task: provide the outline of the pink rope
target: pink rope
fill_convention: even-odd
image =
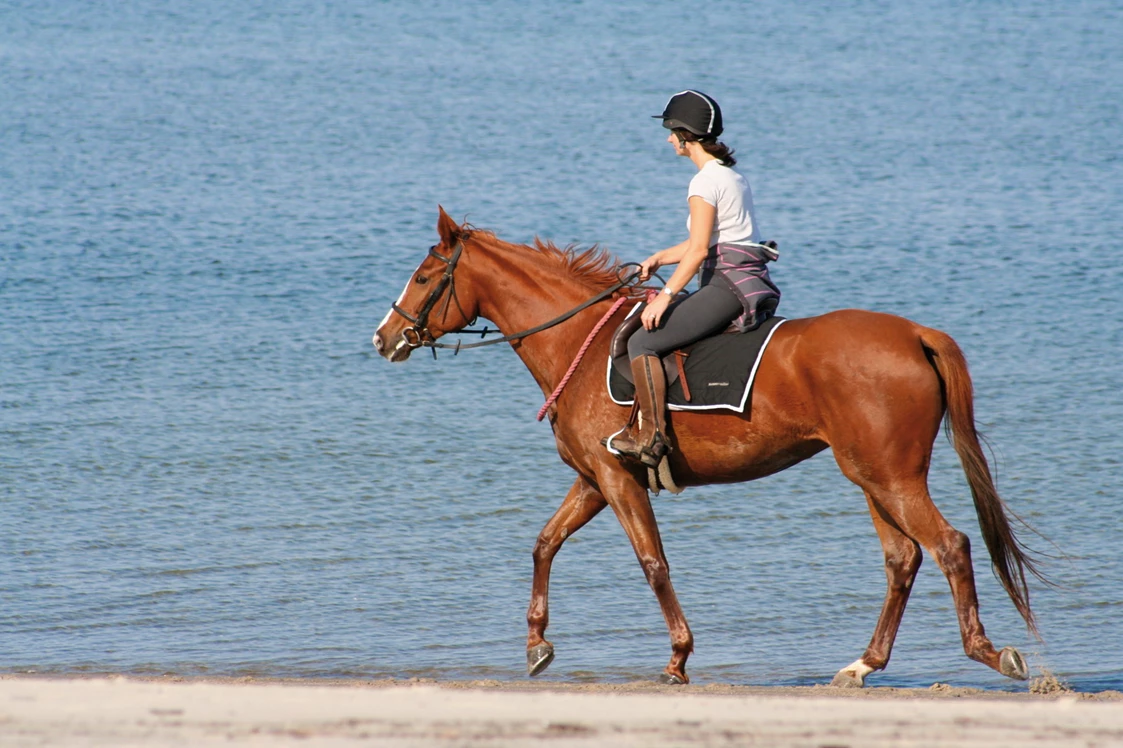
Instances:
[[[579,350],[564,377],[537,414],[537,421],[542,421],[550,406],[554,404],[579,365],[584,355],[596,336],[607,322],[628,299],[627,297],[620,297],[610,309],[593,328],[582,346]]]

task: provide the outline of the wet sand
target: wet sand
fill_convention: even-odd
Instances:
[[[370,744],[385,746],[669,746],[673,745],[880,746],[1123,745],[1123,693],[1075,694],[1061,691],[1043,694],[992,692],[936,685],[929,689],[874,688],[850,691],[822,687],[788,688],[722,686],[568,685],[534,683],[387,681],[383,682],[149,678],[49,678],[0,675],[0,746],[336,746]]]

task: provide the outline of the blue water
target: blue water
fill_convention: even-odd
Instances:
[[[1031,642],[987,566],[961,470],[941,437],[930,480],[940,510],[973,538],[984,622],[998,646],[1012,644],[1080,690],[1123,688],[1123,546],[1119,541],[1123,364],[1123,210],[1123,12],[1117,2],[710,3],[705,5],[565,2],[127,2],[103,4],[0,2],[0,671],[157,673],[345,677],[522,678],[531,544],[572,481],[546,425],[532,419],[543,397],[510,349],[496,348],[390,366],[374,355],[370,334],[435,236],[436,205],[515,241],[600,244],[629,261],[683,238],[689,164],[674,158],[653,115],[682,87],[700,87],[723,103],[729,142],[754,187],[760,222],[784,253],[774,270],[790,318],[853,306],[902,314],[953,334],[972,362],[980,424],[995,452],[1000,488],[1013,508],[1067,554],[1046,567],[1061,587],[1032,589],[1046,643]],[[865,649],[885,591],[879,546],[858,490],[842,478],[828,453],[769,480],[655,498],[675,583],[697,639],[689,670],[697,683],[821,683]],[[618,524],[606,513],[569,542],[554,567],[550,633],[559,655],[544,679],[620,681],[657,675],[670,652],[662,616]],[[870,683],[1024,688],[964,658],[946,583],[930,559],[922,569],[889,668]]]

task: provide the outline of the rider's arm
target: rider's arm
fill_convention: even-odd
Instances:
[[[653,271],[667,265],[677,264],[686,261],[687,266],[693,265],[681,285],[670,286],[677,292],[682,290],[697,271],[708,250],[714,217],[716,209],[700,197],[694,196],[689,199],[691,219],[690,223],[691,227],[690,237],[685,241],[655,253],[643,262],[641,279],[646,280]],[[702,248],[701,257],[697,256],[699,244]]]
[[[689,246],[689,239],[676,245],[657,252],[654,256],[657,260],[660,266],[675,264],[681,261]]]
[[[664,249],[652,254],[641,263],[640,276],[640,280],[647,280],[653,272],[664,266],[679,263],[689,244],[689,239],[675,246]]]
[[[671,249],[684,248],[677,269],[667,282],[665,289],[675,293],[684,289],[697,272],[707,255],[716,209],[699,196],[694,196],[689,199],[691,220],[690,238],[683,244]],[[648,304],[641,318],[644,327],[649,330],[658,327],[672,297],[666,293],[659,293],[657,297]]]
[[[683,247],[676,271],[667,282],[666,287],[676,293],[683,290],[698,271],[707,255],[711,238],[716,209],[699,196],[694,196],[689,198],[691,225],[689,240],[672,249]]]

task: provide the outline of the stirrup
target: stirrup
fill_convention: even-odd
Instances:
[[[653,437],[651,444],[640,449],[639,460],[646,466],[652,468],[657,468],[664,457],[669,453],[670,449],[664,438],[662,433],[656,432]]]
[[[629,427],[625,427],[607,437],[603,438],[601,442],[611,454],[620,457],[625,457],[637,460],[640,460],[641,449],[635,440],[625,434]]]
[[[661,460],[670,450],[662,434],[657,432],[651,445],[643,446],[624,434],[628,427],[625,428],[601,440],[602,444],[614,455],[635,460],[646,466],[654,468],[658,466]]]

